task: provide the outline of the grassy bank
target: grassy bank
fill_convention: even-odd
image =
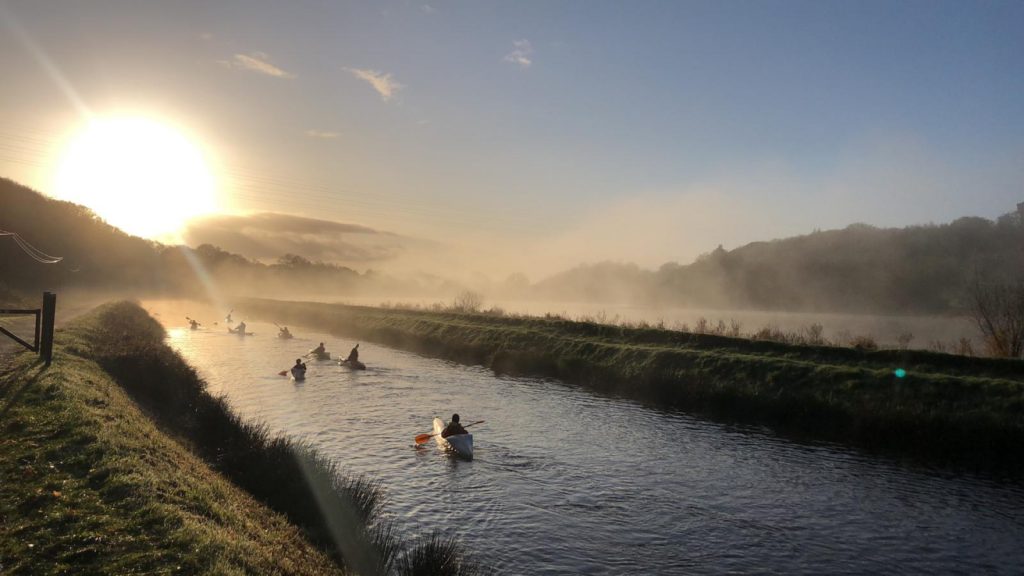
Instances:
[[[350,570],[361,574],[476,573],[449,543],[431,540],[403,555],[389,527],[373,521],[382,494],[374,483],[342,476],[332,464],[304,445],[269,436],[264,428],[239,422],[222,400],[209,396],[194,371],[163,343],[163,329],[134,303],[106,305],[72,323],[58,334],[53,366],[44,369],[30,353],[16,356],[0,375],[0,420],[3,424],[0,468],[0,572],[30,574],[65,573],[184,573],[333,574]],[[410,563],[426,557],[427,563],[410,572]]]
[[[300,324],[462,362],[487,365],[499,373],[550,376],[669,407],[684,408],[731,419],[772,425],[783,431],[819,439],[847,441],[878,448],[1003,469],[1024,470],[1024,457],[1018,449],[1024,439],[1024,362],[956,356],[923,351],[870,351],[822,346],[804,346],[658,329],[639,329],[560,319],[496,317],[481,315],[249,299],[239,304],[247,315],[281,323]]]

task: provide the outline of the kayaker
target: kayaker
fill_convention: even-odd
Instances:
[[[240,321],[239,325],[238,326],[235,331],[238,334],[244,335],[246,332],[246,325],[244,321]]]
[[[281,326],[279,332],[279,337],[282,338],[290,338],[293,336],[292,335],[287,327],[288,326]]]
[[[348,356],[343,362],[349,363],[353,363],[358,361],[359,352],[358,351],[359,344],[357,343]]]
[[[226,323],[230,324],[231,323],[233,322],[232,317],[233,308],[227,315],[225,318]]]
[[[324,343],[320,342],[318,347],[312,350],[311,350],[310,354],[314,355],[318,357],[323,357],[327,354]]]
[[[460,419],[459,414],[453,414],[450,422],[441,433],[442,438],[446,438],[453,435],[466,434],[467,432],[463,426],[459,423]]]
[[[291,369],[292,376],[296,379],[300,379],[304,377],[307,368],[305,364],[303,363],[301,358],[297,358],[295,365]]]
[[[188,319],[190,326],[191,330],[196,330],[199,328],[200,324],[199,322],[193,319]]]

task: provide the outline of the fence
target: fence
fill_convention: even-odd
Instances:
[[[35,326],[33,342],[30,344],[0,325],[0,332],[31,351],[38,353],[47,366],[52,362],[52,356],[56,303],[56,293],[44,292],[42,308],[32,309],[0,309],[0,316],[35,316]]]

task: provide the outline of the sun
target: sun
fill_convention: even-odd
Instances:
[[[58,198],[87,206],[108,223],[131,234],[152,239],[177,241],[183,226],[189,219],[216,211],[218,207],[215,180],[206,162],[202,149],[187,138],[182,132],[168,124],[144,117],[112,117],[92,120],[72,138],[59,158],[51,192]]]

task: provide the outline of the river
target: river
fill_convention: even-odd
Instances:
[[[1020,573],[1024,558],[1024,485],[907,466],[834,445],[792,443],[758,428],[724,425],[548,380],[500,377],[480,367],[469,367],[363,342],[359,351],[369,370],[351,371],[331,362],[311,362],[306,382],[297,384],[276,374],[322,340],[333,354],[344,356],[355,342],[294,327],[297,339],[280,341],[272,324],[250,323],[254,337],[240,338],[217,326],[192,332],[179,320],[168,323],[170,343],[242,417],[266,423],[275,432],[307,440],[349,472],[381,480],[388,496],[384,511],[407,542],[438,529],[456,536],[475,559],[503,574],[508,574],[933,573]],[[440,451],[433,442],[417,449],[412,437],[431,430],[431,418],[459,412],[464,422],[486,420],[473,428],[477,457],[472,461],[458,460]]]

